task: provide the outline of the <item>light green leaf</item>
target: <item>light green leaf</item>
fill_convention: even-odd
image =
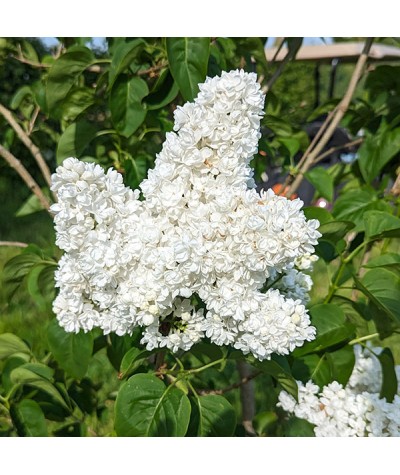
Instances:
[[[171,38],[166,38],[167,54],[171,73],[178,85],[182,95],[185,101],[193,101],[199,91],[198,84],[204,82],[206,77],[208,62],[210,51],[210,38],[191,37]]]
[[[0,335],[0,359],[7,358],[15,353],[19,353],[30,354],[31,352],[28,346],[17,336],[11,333],[5,333]]]
[[[61,164],[64,159],[71,157],[80,158],[87,147],[96,135],[97,128],[90,123],[85,121],[79,121],[71,124],[64,132],[59,141],[56,154],[57,164]]]
[[[386,212],[380,211],[376,211],[372,210],[364,213],[365,233],[367,239],[370,240],[381,239],[387,237],[400,237],[400,219]]]
[[[166,387],[164,383],[154,375],[148,374],[136,374],[123,384],[117,396],[115,407],[115,429],[118,436],[135,437],[142,437],[146,436],[155,437],[169,436],[182,437],[186,434],[190,417],[191,408],[189,400],[183,392],[175,387],[171,386]]]
[[[16,212],[15,215],[17,217],[21,217],[25,216],[41,211],[45,209],[35,194],[32,194],[21,206]],[[48,188],[42,188],[43,194],[49,198],[50,196],[50,192]]]
[[[83,378],[86,374],[93,349],[93,337],[91,333],[86,333],[82,332],[76,333],[69,333],[59,326],[57,320],[52,320],[49,324],[47,332],[48,341],[50,349],[60,367],[66,371],[71,376],[78,379]]]
[[[363,267],[371,268],[380,267],[384,267],[390,270],[394,270],[400,273],[400,255],[393,253],[387,253],[378,256],[368,261],[368,263]]]
[[[141,349],[133,347],[125,354],[121,362],[119,378],[121,379],[125,379],[135,373],[135,372],[147,359],[152,353],[146,350]]]
[[[322,197],[326,198],[329,202],[333,202],[334,184],[333,178],[324,167],[318,166],[320,167],[315,167],[308,171],[305,175],[306,179],[310,182]]]

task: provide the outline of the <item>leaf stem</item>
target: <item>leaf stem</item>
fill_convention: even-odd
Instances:
[[[370,340],[376,337],[379,337],[379,333],[375,333],[368,335],[351,340],[351,341],[347,344],[352,345],[363,342],[364,341]]]

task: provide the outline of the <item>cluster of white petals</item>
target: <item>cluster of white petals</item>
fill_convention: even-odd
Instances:
[[[174,132],[168,133],[163,147],[147,177],[141,184],[142,200],[139,191],[125,187],[121,175],[110,168],[106,173],[100,166],[67,158],[52,177],[52,190],[57,193],[58,203],[53,206],[58,246],[65,251],[56,274],[56,282],[60,290],[53,307],[61,326],[68,331],[90,330],[98,326],[106,333],[129,334],[137,326],[143,327],[143,343],[150,349],[157,347],[187,350],[204,336],[218,345],[231,345],[262,360],[274,353],[286,354],[316,336],[305,307],[311,280],[296,269],[308,267],[313,261],[314,246],[320,236],[317,220],[306,220],[301,209],[303,202],[274,195],[272,190],[256,193],[250,161],[257,150],[264,99],[255,74],[233,71],[206,80],[194,102],[176,109]],[[280,276],[279,286],[273,282]]]
[[[392,402],[388,402],[385,398],[379,397],[382,381],[382,373],[381,366],[377,357],[383,349],[377,348],[363,350],[360,346],[355,346],[355,352],[356,362],[351,376],[345,388],[344,386],[335,381],[325,386],[321,389],[310,380],[305,385],[298,381],[299,393],[298,402],[290,395],[284,391],[280,393],[278,406],[300,418],[304,419],[315,425],[314,432],[317,437],[360,437],[367,436],[380,437],[385,436],[400,437],[400,384]],[[400,381],[400,366],[396,366],[397,380]]]

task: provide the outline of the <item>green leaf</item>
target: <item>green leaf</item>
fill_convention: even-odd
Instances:
[[[301,145],[299,141],[295,138],[291,137],[280,137],[277,139],[279,143],[283,144],[286,149],[288,150],[290,159],[291,158],[293,158],[299,150]]]
[[[385,253],[387,254],[380,255],[368,261],[368,263],[363,267],[369,268],[384,267],[390,270],[394,270],[400,273],[400,255],[393,253]]]
[[[23,437],[44,437],[48,436],[46,421],[43,412],[38,403],[33,400],[25,399],[20,402],[11,405],[10,412],[14,425],[16,428],[18,436]]]
[[[48,324],[47,336],[50,349],[60,367],[66,371],[71,376],[75,378],[80,379],[84,377],[87,371],[93,348],[93,337],[91,333],[86,333],[82,332],[76,333],[69,333],[59,326],[57,320],[53,320]]]
[[[380,398],[386,398],[387,402],[392,402],[397,392],[398,383],[395,368],[395,364],[392,352],[389,348],[385,348],[378,356],[382,369],[382,385],[380,394]]]
[[[125,379],[135,373],[135,372],[147,359],[152,353],[146,350],[141,349],[133,347],[125,354],[121,362],[119,378],[121,379]]]
[[[293,352],[293,356],[298,357],[307,354],[325,349],[348,339],[353,335],[355,326],[347,321],[344,312],[338,305],[332,304],[319,304],[311,307],[310,312],[312,325],[316,326],[316,339],[310,342],[305,343],[302,347],[298,348]]]
[[[61,118],[65,121],[68,122],[76,120],[78,116],[95,103],[94,89],[86,87],[80,87],[72,89],[61,105],[58,113],[53,115],[54,117]]]
[[[338,241],[340,241],[350,230],[354,228],[354,223],[350,221],[330,221],[323,224],[319,227],[319,231],[322,235],[322,240],[330,241],[332,243],[336,245]]]
[[[325,353],[331,370],[332,380],[337,381],[344,386],[346,385],[352,373],[355,363],[355,359],[354,350],[352,346],[347,345],[342,348],[333,352]]]
[[[324,355],[311,354],[295,358],[292,368],[292,371],[295,378],[305,383],[311,379],[321,388],[333,381],[331,368],[327,357],[327,353],[322,354]]]
[[[170,37],[166,39],[167,53],[171,73],[178,85],[182,95],[185,101],[193,101],[199,91],[198,84],[204,82],[206,77],[208,62],[210,51],[210,38],[190,37],[172,38]]]
[[[362,176],[368,185],[375,179],[386,164],[400,152],[400,127],[390,131],[384,122],[375,134],[367,136],[358,151],[358,162]]]
[[[6,359],[8,360],[5,361],[1,371],[1,383],[4,391],[9,392],[13,386],[10,376],[12,371],[19,366],[29,362],[30,355],[23,353],[15,353]]]
[[[190,351],[190,355],[194,357],[198,360],[201,365],[205,365],[223,358],[225,353],[223,347],[220,347],[214,344],[206,343],[198,343],[192,347]],[[244,354],[240,352],[242,356]]]
[[[236,427],[236,414],[231,404],[223,396],[217,395],[206,395],[192,399],[192,412],[193,416],[190,422],[190,430],[189,434],[192,436],[207,437],[229,437],[233,435]]]
[[[278,117],[271,115],[265,115],[262,120],[262,124],[268,128],[278,136],[291,138],[293,135],[293,129],[291,125],[286,121]]]
[[[261,370],[265,373],[273,377],[282,387],[286,391],[293,396],[297,401],[298,395],[298,387],[296,381],[293,377],[289,370],[282,365],[286,363],[285,358],[273,355],[271,360],[259,361],[251,358],[251,364]],[[285,363],[280,362],[285,360]]]
[[[69,408],[59,391],[49,379],[43,375],[43,368],[40,369],[36,363],[36,367],[28,363],[15,368],[11,373],[10,378],[12,383],[15,384],[27,385],[46,392],[53,400],[69,411]],[[39,365],[41,366],[46,368],[45,365]]]
[[[323,208],[315,206],[310,206],[308,207],[304,207],[303,210],[304,214],[307,219],[308,220],[313,219],[317,219],[320,223],[321,225],[334,220],[334,219],[330,212]]]
[[[31,352],[28,346],[17,336],[11,333],[5,333],[0,335],[0,359],[6,358],[16,353],[23,353],[29,355]]]
[[[111,91],[109,99],[112,120],[115,127],[123,136],[128,137],[134,133],[143,122],[146,116],[147,112],[146,108],[142,103],[143,98],[148,95],[148,88],[146,82],[137,76],[130,79],[122,75],[115,83]]]
[[[145,102],[148,110],[156,110],[164,107],[175,99],[179,92],[179,86],[174,80],[169,70],[166,69],[161,72],[160,77],[159,77],[150,94],[146,97]]]
[[[33,96],[33,92],[30,86],[25,85],[18,89],[12,98],[10,104],[10,108],[14,110],[18,109],[24,99],[27,97]]]
[[[46,90],[47,106],[50,111],[57,108],[59,105],[66,97],[78,78],[88,66],[90,66],[95,60],[94,56],[91,50],[88,48],[80,46],[74,46],[66,50],[68,51],[55,61],[50,69],[47,84]]]
[[[386,212],[378,211],[371,210],[364,213],[365,233],[366,238],[369,240],[381,239],[387,237],[400,237],[400,219]]]
[[[363,216],[366,211],[370,210],[391,211],[390,205],[378,199],[377,192],[369,188],[362,189],[354,189],[347,191],[337,198],[334,204],[332,212],[336,219],[341,220],[347,220],[356,224],[355,231],[359,232],[364,230],[364,223]]]
[[[322,197],[326,198],[329,202],[333,202],[334,187],[334,183],[333,178],[324,167],[318,166],[320,167],[315,167],[308,171],[305,175],[306,179],[310,182]]]
[[[400,325],[400,278],[385,268],[375,268],[370,270],[364,275],[362,279],[355,278],[355,282],[358,289],[362,291],[376,306],[380,311],[385,313],[396,325]]]
[[[95,126],[88,122],[84,121],[73,122],[70,126],[68,126],[60,138],[57,148],[56,156],[57,160],[57,164],[61,164],[65,158],[73,157],[78,158],[82,156],[86,148],[96,135],[97,130]]]
[[[268,428],[273,424],[278,421],[278,417],[276,413],[271,411],[264,411],[256,414],[256,415],[253,419],[253,425],[256,432],[259,436],[263,436],[267,434]]]
[[[136,374],[123,384],[118,393],[115,405],[115,429],[118,436],[135,437],[149,436],[153,437],[168,436],[183,437],[187,431],[191,409],[189,399],[182,391],[172,386],[166,387],[164,383],[155,376],[150,374]]]
[[[126,43],[120,43],[116,48],[113,54],[109,74],[109,91],[113,86],[115,81],[120,74],[126,71],[126,70],[137,57],[141,52],[146,43],[142,38],[137,38],[133,40]]]
[[[21,217],[25,216],[41,211],[45,209],[44,207],[35,194],[32,194],[21,206],[16,212],[15,215],[17,217]],[[50,196],[50,192],[48,188],[41,188],[43,194],[49,198]]]
[[[134,158],[130,157],[123,162],[123,166],[125,170],[124,183],[134,189],[138,188],[140,184],[147,175],[147,171],[149,167],[147,157],[139,155]]]
[[[285,437],[315,437],[314,428],[315,426],[307,421],[296,417],[292,417],[284,424]]]

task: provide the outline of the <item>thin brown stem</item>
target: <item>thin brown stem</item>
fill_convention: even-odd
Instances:
[[[164,68],[168,66],[168,62],[164,62],[160,64],[149,68],[144,70],[138,71],[137,74],[139,76],[148,75],[152,76],[155,73]]]
[[[364,139],[362,137],[357,139],[356,139],[340,146],[332,147],[322,154],[315,158],[314,163],[315,164],[319,162],[328,156],[337,151],[346,149],[351,147],[362,143]]]
[[[11,126],[13,128],[17,135],[31,153],[36,161],[43,176],[47,184],[50,186],[51,182],[51,174],[49,168],[44,159],[39,149],[32,141],[29,136],[21,127],[16,120],[11,112],[7,108],[0,104],[0,112],[6,120]]]
[[[200,390],[199,389],[198,394],[203,395],[210,395],[208,394],[220,395],[224,394],[232,390],[240,388],[243,385],[255,378],[263,372],[259,371],[258,371],[248,376],[243,378],[238,382],[236,383],[221,389],[211,390]]]
[[[347,110],[349,106],[360,78],[361,78],[365,65],[367,61],[369,52],[373,42],[373,38],[367,38],[362,52],[358,60],[351,78],[346,92],[342,99],[334,111],[329,124],[320,138],[313,148],[308,154],[301,166],[299,168],[296,176],[291,184],[288,188],[286,195],[288,197],[295,193],[300,185],[304,177],[304,175],[314,163],[315,159],[320,155],[323,149],[330,139]]]
[[[272,87],[282,73],[285,67],[295,56],[296,52],[291,50],[288,50],[288,52],[280,63],[277,69],[267,83],[262,89],[262,91],[266,94],[270,91]]]
[[[46,196],[45,196],[37,183],[20,161],[10,152],[1,145],[0,146],[0,154],[7,162],[19,175],[31,191],[36,195],[43,207],[49,211],[50,203]]]
[[[239,361],[237,363],[237,368],[241,379],[248,379],[248,381],[240,386],[240,395],[242,410],[242,424],[248,436],[256,436],[252,421],[254,417],[255,413],[255,394],[254,381],[249,379],[252,373],[251,366],[246,363],[247,362]]]

